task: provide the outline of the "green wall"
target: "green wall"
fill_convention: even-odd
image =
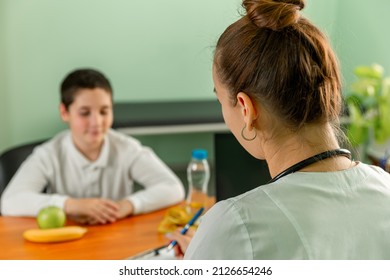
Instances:
[[[241,0],[198,0],[194,1],[176,0],[151,0],[147,1],[135,0],[0,0],[0,151],[18,144],[38,139],[49,138],[65,127],[61,122],[58,113],[58,91],[59,83],[67,72],[77,67],[95,67],[105,72],[110,78],[114,87],[115,101],[131,101],[213,99],[211,73],[211,59],[214,44],[222,31],[238,17]],[[390,43],[387,29],[390,23],[386,12],[390,10],[390,1],[374,0],[368,2],[352,0],[308,0],[304,13],[328,34],[340,58],[346,83],[353,79],[351,72],[356,65],[377,62],[382,64],[390,71],[390,57],[386,52]],[[164,141],[144,136],[142,140],[160,147],[162,142],[175,143],[180,135],[163,137]],[[189,146],[198,146],[200,140],[192,135]]]
[[[6,55],[5,48],[5,37],[1,35],[4,34],[5,26],[5,14],[4,3],[0,1],[0,153],[2,149],[10,143],[8,135],[9,135],[9,130],[8,121],[6,120],[7,116],[7,100],[5,84],[6,78],[6,70],[3,63],[5,60]]]
[[[105,72],[113,84],[115,101],[183,100],[215,98],[211,77],[211,60],[213,47],[219,35],[227,25],[238,17],[237,10],[240,0],[203,0],[191,1],[175,0],[163,1],[159,0],[139,1],[117,0],[66,0],[2,0],[1,9],[5,16],[1,19],[6,22],[1,28],[1,37],[5,43],[0,55],[6,57],[0,67],[7,73],[2,84],[1,104],[7,108],[8,128],[5,122],[1,124],[1,130],[9,136],[1,142],[0,151],[7,147],[32,140],[50,137],[63,128],[58,113],[58,86],[65,74],[76,67],[95,67]]]
[[[332,40],[332,44],[339,58],[344,80],[344,91],[348,90],[348,86],[355,78],[353,74],[353,70],[357,65],[378,63],[385,67],[385,75],[390,75],[390,57],[389,53],[390,39],[388,28],[390,27],[390,19],[389,15],[390,7],[390,1],[382,0],[361,1],[357,0],[307,0],[307,6],[305,10],[306,15],[315,23],[319,25],[329,36]]]
[[[353,70],[357,65],[378,63],[385,67],[385,75],[390,76],[390,35],[389,37],[390,18],[389,14],[390,8],[390,1],[384,0],[358,1],[354,0],[343,0],[339,2],[339,11],[337,15],[337,27],[335,30],[335,44],[341,63],[346,86],[354,80]]]
[[[307,0],[306,5],[303,11],[304,15],[321,29],[329,38],[333,39],[334,32],[337,15],[339,0]]]

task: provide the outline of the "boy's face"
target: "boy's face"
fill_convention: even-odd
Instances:
[[[83,151],[100,147],[108,130],[112,126],[113,120],[112,103],[111,94],[102,88],[96,88],[92,89],[81,89],[76,92],[73,103],[69,106],[67,111],[63,104],[60,105],[61,119],[69,124],[73,140],[78,149]]]

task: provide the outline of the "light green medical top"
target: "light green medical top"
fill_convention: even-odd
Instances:
[[[360,163],[355,167],[344,171],[320,173],[312,172],[297,172],[284,177],[273,183],[261,186],[244,194],[218,203],[207,212],[201,220],[199,227],[185,254],[185,259],[348,259],[390,259],[390,175],[379,168]]]

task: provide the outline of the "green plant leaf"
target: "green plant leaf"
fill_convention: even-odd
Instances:
[[[360,107],[364,99],[361,95],[355,92],[351,92],[345,95],[345,101],[348,103],[352,103]]]
[[[367,110],[371,108],[376,108],[378,104],[377,98],[373,96],[367,96],[366,98],[362,100],[361,104],[364,109]]]
[[[378,79],[382,78],[384,70],[382,66],[378,64],[374,64],[370,66],[364,66],[366,65],[356,67],[354,71],[355,75],[360,78],[371,78]]]
[[[382,143],[386,141],[390,136],[390,98],[386,98],[382,96],[380,101],[378,105],[380,118],[378,118],[377,122],[377,126],[375,130],[375,138],[378,143]]]
[[[356,146],[363,143],[367,140],[368,134],[368,130],[367,123],[363,117],[360,110],[355,104],[351,103],[349,105],[348,103],[348,108],[351,121],[347,127],[347,136],[353,146]]]
[[[368,138],[368,129],[365,127],[359,126],[352,124],[351,124],[348,129],[347,134],[348,139],[349,139],[352,146],[358,146],[366,142]]]
[[[390,100],[390,77],[386,77],[388,78],[383,79],[382,83],[382,87],[381,96],[387,100]]]
[[[347,126],[347,135],[353,145],[357,145],[368,142],[370,135],[375,137],[376,142],[381,143],[390,138],[390,77],[383,77],[384,68],[376,63],[370,66],[360,66],[355,68],[354,72],[358,79],[350,85],[350,91],[345,96],[345,100],[348,107],[349,117],[349,123]]]

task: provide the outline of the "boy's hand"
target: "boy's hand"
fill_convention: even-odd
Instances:
[[[129,200],[125,199],[117,202],[117,204],[119,207],[118,215],[118,219],[121,219],[126,217],[132,214],[133,214],[134,209],[133,205]]]
[[[66,200],[64,209],[66,214],[78,221],[82,223],[91,224],[103,224],[110,223],[114,222],[120,218],[120,204],[112,200],[96,198],[80,199],[75,199],[71,198]]]

